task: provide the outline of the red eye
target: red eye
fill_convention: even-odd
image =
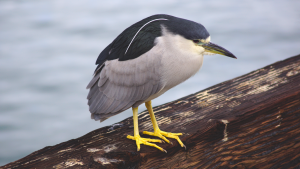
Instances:
[[[200,41],[196,39],[197,40],[193,40],[194,43],[199,43]]]

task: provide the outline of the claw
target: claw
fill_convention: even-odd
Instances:
[[[173,145],[173,143],[167,139],[166,138],[166,137],[176,139],[181,146],[181,147],[185,147],[185,149],[186,149],[185,145],[182,142],[178,136],[182,135],[182,133],[173,133],[161,131],[159,128],[156,128],[154,132],[143,131],[143,134],[145,134],[158,137],[165,141],[166,142],[172,145]]]
[[[140,149],[140,144],[143,144],[149,146],[154,147],[164,152],[166,152],[166,150],[164,150],[164,149],[160,147],[155,144],[149,142],[155,142],[162,143],[162,141],[158,139],[154,139],[144,138],[140,137],[140,135],[133,136],[127,135],[127,138],[130,139],[135,140],[136,142],[137,147],[137,151],[141,150]]]

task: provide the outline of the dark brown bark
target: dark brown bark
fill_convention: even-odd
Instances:
[[[116,125],[104,127],[91,132],[79,138],[70,140],[56,145],[43,148],[17,161],[8,164],[0,168],[122,168],[300,168],[300,55],[278,62],[247,74],[211,87],[207,89],[180,99],[154,108],[158,124],[163,131],[176,132],[181,132],[185,134],[180,137],[187,149],[181,148],[175,140],[170,139],[174,144],[157,144],[167,150],[167,154],[152,147],[141,145],[141,150],[137,153],[135,142],[126,138],[127,134],[133,135],[133,127],[132,118],[125,119]],[[139,124],[141,135],[144,130],[152,131],[152,125],[147,111],[139,114]]]

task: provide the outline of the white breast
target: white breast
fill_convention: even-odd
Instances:
[[[152,50],[155,54],[159,53],[161,59],[160,76],[161,80],[160,81],[163,86],[162,90],[148,99],[147,100],[153,99],[159,96],[171,88],[183,82],[195,74],[201,67],[203,62],[203,58],[204,48],[200,46],[196,46],[192,41],[185,38],[179,35],[175,35],[169,32],[163,27],[163,36],[156,38],[156,46]]]

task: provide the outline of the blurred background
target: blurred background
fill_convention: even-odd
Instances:
[[[203,66],[198,74],[153,101],[154,106],[162,104],[196,92],[216,84],[239,76],[277,61],[282,60],[300,53],[300,1],[292,0],[242,0],[213,0],[209,1],[201,0],[180,1],[174,0],[153,0],[149,1],[129,0],[125,1],[121,0],[100,1],[96,0],[74,0],[70,1],[52,0],[0,0],[0,7],[0,148],[0,165],[17,160],[41,148],[79,137],[98,128],[115,123],[133,115],[130,109],[101,123],[91,120],[86,98],[88,92],[85,88],[92,76],[98,54],[119,34],[126,28],[138,21],[150,15],[163,13],[189,19],[203,24],[211,34],[212,42],[216,43],[234,53],[238,58],[237,60],[218,55],[206,56]],[[140,112],[145,110],[144,106],[140,106]]]

